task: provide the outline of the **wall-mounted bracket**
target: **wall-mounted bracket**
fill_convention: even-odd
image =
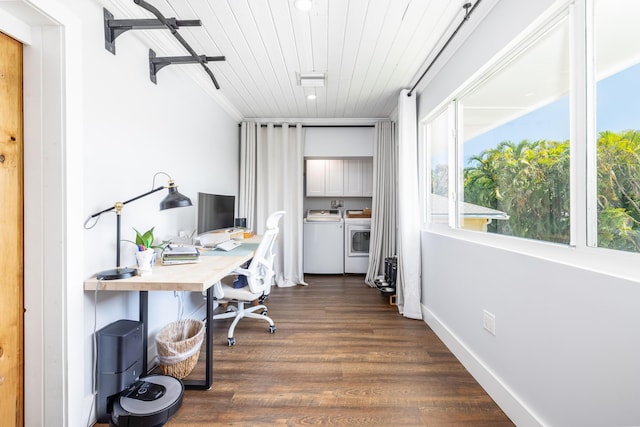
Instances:
[[[216,88],[219,89],[219,86],[213,74],[204,64],[210,61],[225,61],[225,56],[219,56],[209,57],[204,55],[188,56],[161,57],[157,57],[155,52],[151,49],[149,49],[149,57],[150,79],[154,84],[157,84],[156,76],[158,71],[168,65],[175,64],[188,64],[197,63],[202,64],[205,70],[212,80]]]
[[[175,18],[165,18],[163,23],[161,19],[114,19],[114,16],[104,7],[103,12],[104,20],[105,48],[114,55],[115,53],[115,39],[126,31],[133,30],[165,29],[169,28],[175,30],[182,26],[202,26],[201,20],[178,20]]]

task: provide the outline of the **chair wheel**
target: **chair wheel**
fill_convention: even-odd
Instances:
[[[268,312],[268,311],[266,308],[261,314],[266,316]]]
[[[269,332],[273,334],[274,333],[275,333],[277,329],[275,325],[270,325],[269,328]]]
[[[228,338],[228,345],[231,346],[235,345],[235,338],[231,337],[233,338]]]

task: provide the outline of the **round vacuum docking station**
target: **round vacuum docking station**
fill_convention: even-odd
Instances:
[[[111,417],[110,426],[127,427],[158,427],[164,425],[179,408],[182,402],[184,391],[184,387],[181,381],[173,377],[164,375],[151,375],[141,378],[121,393],[119,398],[114,402]]]

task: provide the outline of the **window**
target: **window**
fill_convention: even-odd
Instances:
[[[537,35],[459,98],[457,109],[460,132],[458,139],[461,167],[460,179],[457,185],[460,202],[457,209],[459,227],[525,238],[566,244],[570,243],[570,186],[569,149],[570,115],[569,109],[570,65],[569,20],[566,15]]]
[[[449,177],[449,164],[450,160],[449,149],[449,111],[445,109],[426,124],[426,138],[428,150],[428,161],[430,173],[428,177],[427,186],[430,189],[427,203],[428,207],[428,222],[435,224],[448,224],[449,220],[448,215]]]
[[[596,111],[597,207],[597,246],[607,248],[635,252],[640,251],[640,47],[634,42],[640,39],[640,28],[637,24],[640,14],[640,2],[632,0],[594,0],[595,51],[596,65]]]

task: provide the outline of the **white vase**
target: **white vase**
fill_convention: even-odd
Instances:
[[[136,252],[136,258],[138,266],[139,273],[141,276],[148,275],[152,273],[152,268],[155,263],[156,257],[156,252],[152,249],[147,249],[145,250]]]

